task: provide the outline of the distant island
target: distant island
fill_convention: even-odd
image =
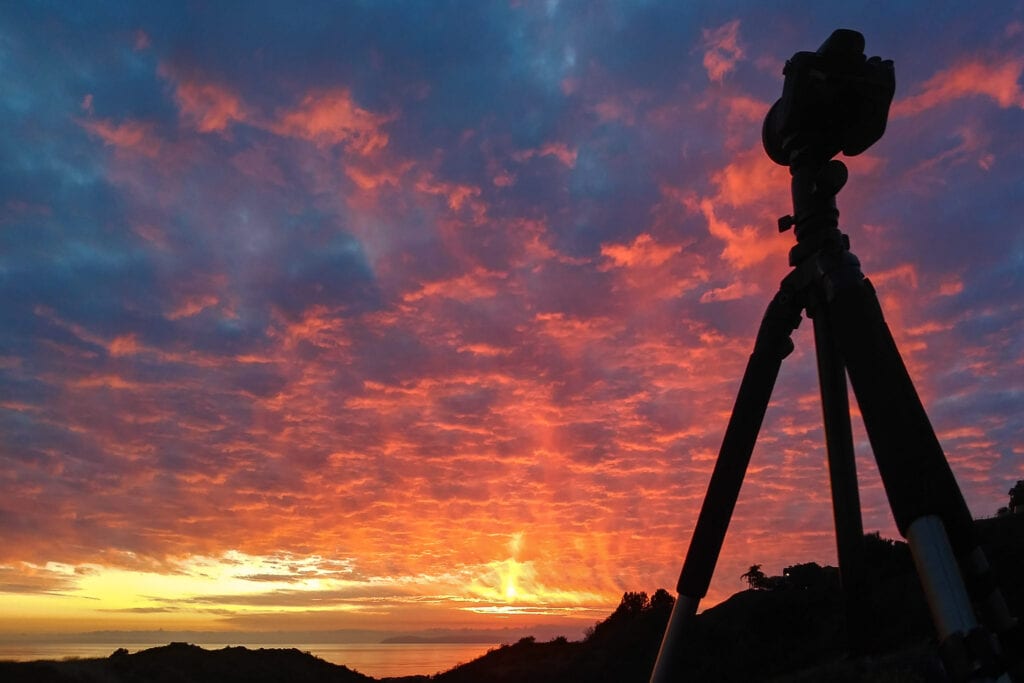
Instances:
[[[756,571],[747,577],[752,587],[699,614],[691,637],[688,681],[770,681],[775,683],[858,682],[918,683],[945,680],[928,612],[906,544],[873,535],[865,536],[870,571],[868,600],[873,621],[865,653],[853,658],[845,653],[841,594],[837,569],[808,563],[791,566],[780,576],[766,576]],[[651,595],[628,591],[613,614],[593,626],[579,642],[560,637],[543,643],[529,637],[495,648],[477,659],[439,674],[376,679],[295,649],[248,649],[236,646],[211,651],[185,643],[174,643],[133,653],[119,649],[106,658],[45,662],[0,662],[0,680],[10,683],[349,683],[381,681],[385,683],[561,683],[566,681],[602,683],[644,683],[648,679],[673,602],[668,592],[660,588]],[[1024,615],[1024,514],[1008,514],[975,522],[1014,614]],[[452,642],[451,635],[397,637],[387,642],[415,643]]]

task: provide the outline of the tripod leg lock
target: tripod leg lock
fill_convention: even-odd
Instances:
[[[770,356],[777,356],[780,360],[784,359],[794,351],[794,345],[790,336],[799,325],[801,321],[802,305],[792,293],[784,288],[777,293],[768,306],[760,324],[753,351],[755,355],[766,354]]]

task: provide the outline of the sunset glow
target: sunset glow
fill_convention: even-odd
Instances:
[[[674,587],[760,318],[785,273],[793,235],[776,231],[776,218],[791,211],[788,170],[769,161],[759,141],[763,116],[781,92],[783,63],[797,50],[814,50],[838,26],[864,32],[868,51],[896,61],[897,92],[885,137],[849,164],[852,179],[838,198],[843,228],[877,289],[890,326],[972,511],[992,516],[1024,473],[1024,228],[1024,4],[902,4],[891,12],[794,3],[788,12],[764,4],[509,2],[443,3],[7,3],[0,7],[0,314],[0,634],[173,629],[216,631],[473,628],[561,624],[574,636],[613,610],[624,592]],[[745,587],[739,576],[755,562],[772,574],[796,562],[836,563],[811,325],[804,321],[780,376],[705,607]],[[864,528],[898,535],[854,405]]]

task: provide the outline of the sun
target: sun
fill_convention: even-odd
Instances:
[[[513,560],[506,562],[503,580],[503,592],[505,597],[508,602],[514,602],[517,598],[519,593],[517,587],[517,580],[519,572],[519,565]]]

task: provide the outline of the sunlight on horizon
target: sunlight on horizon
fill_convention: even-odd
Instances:
[[[64,582],[60,589],[50,593],[24,595],[16,604],[0,603],[0,631],[12,632],[24,629],[23,615],[33,614],[42,630],[51,631],[77,624],[88,615],[100,612],[106,628],[131,623],[144,626],[171,621],[177,625],[217,630],[232,630],[225,617],[258,616],[272,629],[275,614],[322,612],[338,617],[338,628],[360,623],[344,616],[378,615],[430,603],[482,615],[513,616],[546,616],[572,618],[604,614],[618,597],[590,592],[548,588],[537,579],[535,565],[510,558],[441,575],[361,577],[354,559],[328,559],[320,556],[299,557],[287,554],[260,556],[232,550],[219,557],[195,556],[167,563],[163,571],[112,568],[94,564],[75,566],[53,562],[32,569]],[[516,534],[508,547],[518,550],[522,534]]]

